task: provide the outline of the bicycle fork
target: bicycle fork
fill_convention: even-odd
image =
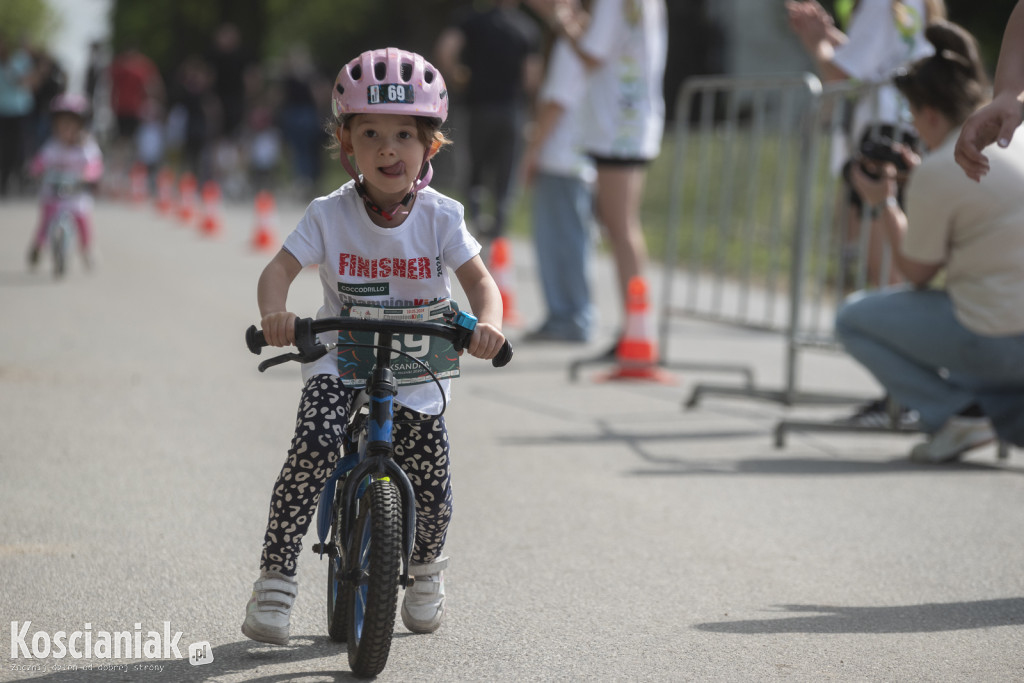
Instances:
[[[377,479],[388,479],[396,484],[401,498],[403,511],[402,564],[401,585],[407,588],[412,582],[409,573],[410,560],[415,541],[416,527],[415,495],[411,482],[393,458],[393,432],[394,398],[397,394],[397,388],[389,364],[391,341],[390,337],[381,341],[377,353],[377,361],[367,385],[369,414],[367,428],[366,457],[356,464],[349,456],[358,457],[358,453],[347,454],[341,461],[321,495],[322,509],[325,496],[330,501],[334,499],[334,487],[339,477],[347,471],[340,498],[342,509],[342,538],[349,538],[356,515],[356,503],[362,496],[369,481]],[[325,542],[330,518],[329,507],[318,515],[318,527],[321,542],[313,550],[322,553],[327,550]]]

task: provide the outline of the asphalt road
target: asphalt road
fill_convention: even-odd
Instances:
[[[914,440],[904,436],[797,435],[784,451],[772,448],[771,427],[787,411],[772,404],[710,399],[691,412],[680,407],[693,382],[715,376],[680,372],[675,385],[604,383],[589,368],[578,383],[567,382],[566,363],[595,349],[520,344],[512,365],[501,371],[467,359],[449,413],[456,514],[449,534],[448,615],[437,634],[412,636],[399,623],[383,681],[1024,681],[1024,551],[1024,470],[1019,452],[999,463],[990,448],[948,467],[914,466],[903,458]],[[36,208],[29,202],[0,203],[0,627],[0,680],[79,681],[336,681],[350,679],[345,654],[325,637],[325,564],[307,550],[301,563],[290,647],[268,647],[244,639],[239,628],[257,564],[270,489],[290,438],[300,386],[296,367],[259,374],[241,338],[256,316],[255,281],[269,255],[248,248],[253,219],[248,206],[229,207],[223,232],[213,240],[146,207],[104,203],[96,209],[99,261],[92,273],[75,266],[61,283],[44,269],[30,274],[23,263]],[[782,344],[775,336],[683,321],[674,328],[673,347],[691,359],[739,359],[753,365],[768,384],[779,379]],[[183,657],[162,649],[156,658],[55,658],[58,631],[100,641],[103,630],[163,641],[165,628]],[[873,390],[865,375],[841,356],[827,355],[806,363],[807,381],[825,387]],[[518,244],[519,307],[529,323],[541,318],[529,249]],[[298,312],[314,313],[319,297],[315,272],[302,273],[291,299]],[[599,268],[606,333],[617,323],[607,264]],[[188,645],[203,643],[212,663],[190,665]],[[302,207],[280,210],[280,226],[293,225]]]

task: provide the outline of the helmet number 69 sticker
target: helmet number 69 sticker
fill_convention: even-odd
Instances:
[[[368,104],[414,103],[414,92],[412,86],[408,84],[377,84],[368,86]]]

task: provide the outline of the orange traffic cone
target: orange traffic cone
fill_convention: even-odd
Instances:
[[[156,207],[159,212],[165,214],[169,213],[173,210],[174,198],[174,177],[173,173],[170,169],[164,168],[157,173],[157,190]]]
[[[197,192],[198,185],[195,176],[188,172],[182,174],[179,183],[179,197],[178,216],[182,221],[188,223],[196,216]]]
[[[277,240],[274,230],[276,220],[275,215],[275,202],[271,193],[265,189],[256,194],[255,205],[256,221],[252,241],[252,248],[261,251],[271,251],[277,248]]]
[[[221,192],[218,183],[212,179],[203,184],[202,193],[202,217],[200,223],[200,228],[203,234],[209,237],[216,237],[222,230]]]
[[[648,298],[648,289],[646,281],[641,276],[633,276],[627,286],[626,319],[625,329],[616,351],[617,368],[603,378],[607,380],[639,380],[674,383],[674,378],[657,367],[658,361],[658,352]]]
[[[141,203],[147,200],[148,196],[148,172],[144,164],[140,163],[135,163],[132,168],[130,177],[131,195],[132,201],[136,203]]]
[[[520,323],[521,319],[516,307],[515,284],[515,278],[512,263],[511,245],[508,239],[504,237],[498,237],[493,240],[491,246],[489,270],[500,292],[503,306],[503,324],[516,325]]]

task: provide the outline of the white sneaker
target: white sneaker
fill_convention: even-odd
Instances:
[[[445,601],[443,570],[447,568],[449,558],[441,558],[429,564],[410,564],[409,573],[415,580],[412,586],[406,589],[401,610],[402,621],[409,630],[415,633],[430,633],[437,630],[443,618]]]
[[[289,616],[291,608],[297,595],[297,581],[278,572],[264,570],[254,584],[252,595],[246,607],[246,616],[242,626],[242,633],[253,640],[278,645],[287,645],[289,637],[290,623]]]
[[[915,462],[942,463],[956,460],[969,450],[989,443],[995,440],[996,436],[988,419],[983,417],[960,417],[956,416],[951,418],[925,442],[914,446],[910,454],[910,459]]]

